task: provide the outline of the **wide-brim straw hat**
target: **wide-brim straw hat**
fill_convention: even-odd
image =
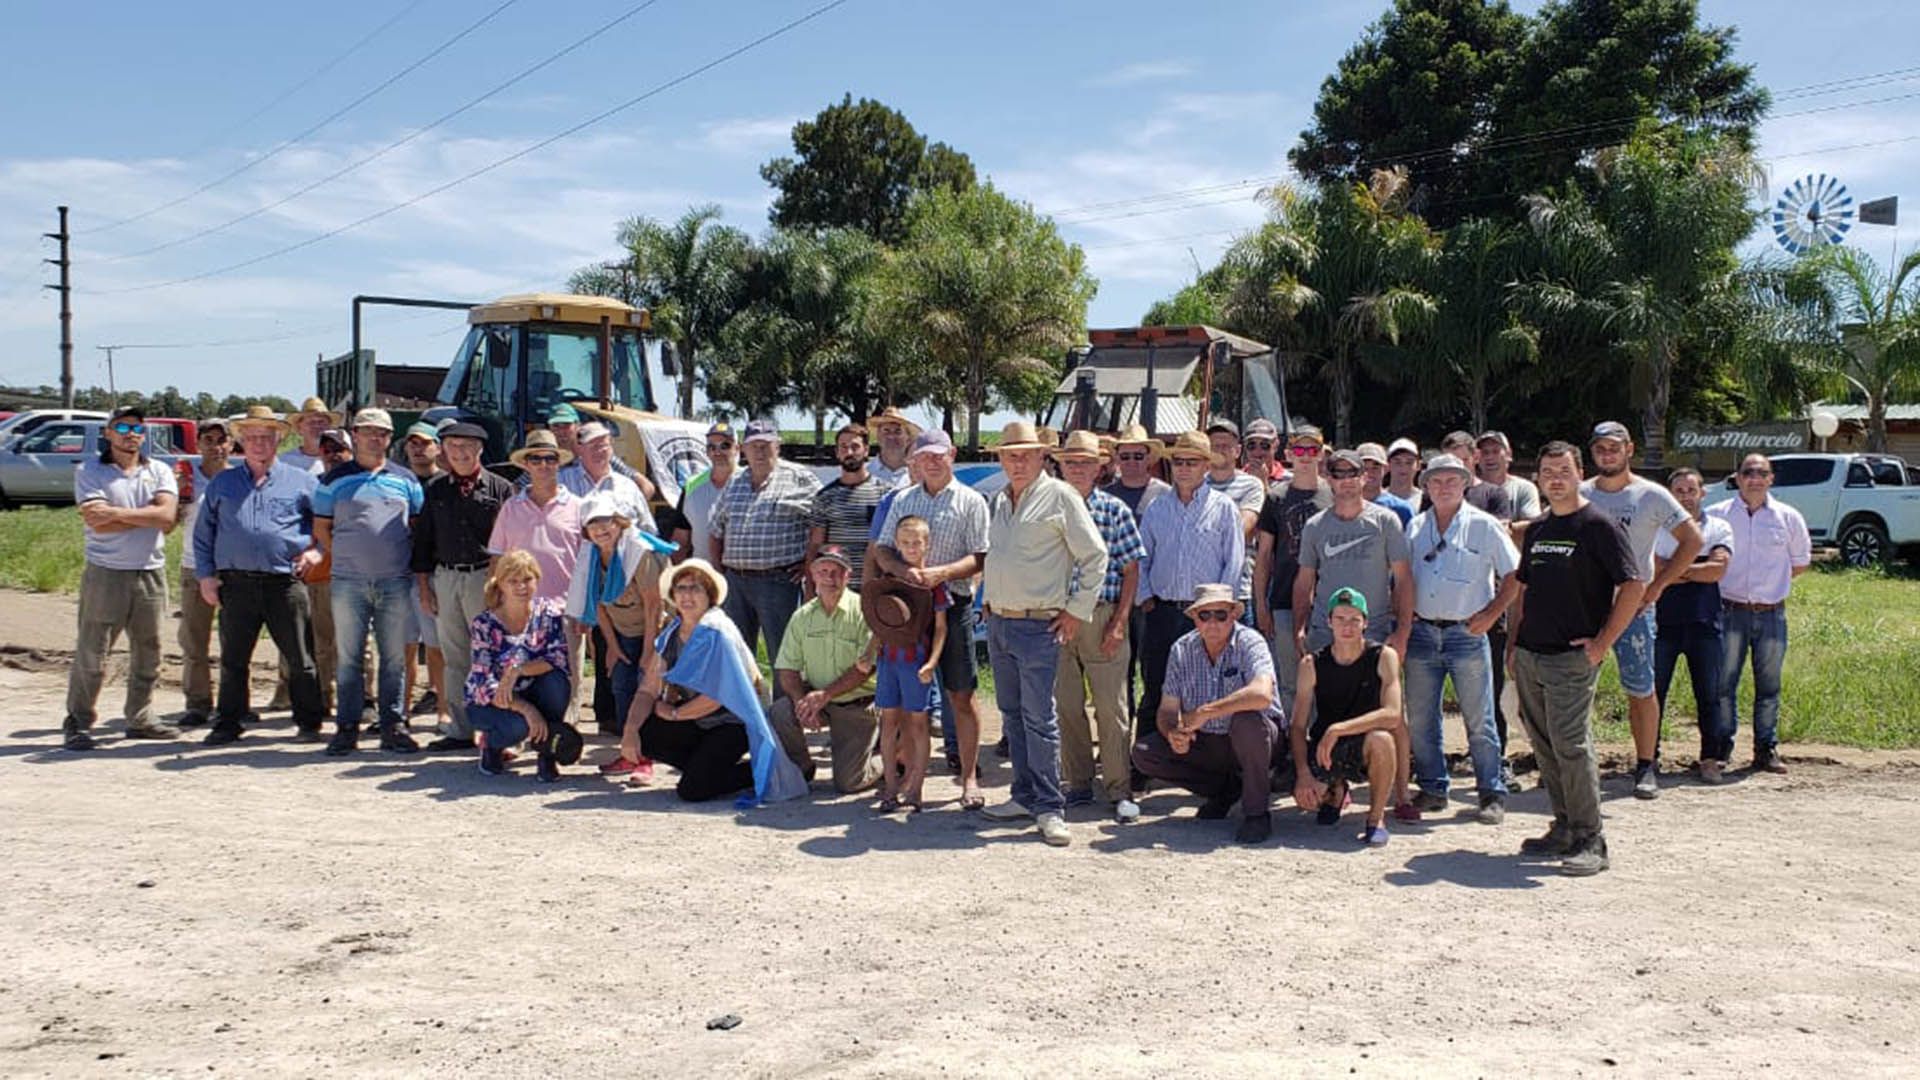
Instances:
[[[1165,444],[1159,439],[1148,433],[1145,427],[1138,423],[1127,425],[1113,440],[1113,451],[1129,445],[1143,445],[1149,450],[1149,465],[1159,462],[1165,455]]]
[[[1072,458],[1085,458],[1097,461],[1104,461],[1107,455],[1100,438],[1093,432],[1086,430],[1076,430],[1068,434],[1062,444],[1051,451],[1051,456],[1057,460]]]
[[[553,451],[558,453],[560,460],[559,464],[564,467],[574,460],[574,453],[559,446],[557,439],[551,431],[544,429],[537,429],[529,434],[524,445],[510,454],[509,459],[513,464],[523,469],[527,468],[524,458],[528,453],[538,451]]]
[[[725,576],[706,560],[694,557],[671,567],[660,575],[659,587],[662,598],[669,608],[673,607],[672,592],[674,582],[687,571],[699,573],[709,582],[713,596],[712,606],[717,607],[725,601],[728,591]]]
[[[302,404],[300,410],[290,414],[286,419],[292,424],[297,424],[304,416],[319,415],[327,417],[329,427],[341,427],[345,419],[340,412],[329,409],[324,401],[316,396],[310,396]]]
[[[908,419],[898,407],[888,406],[867,420],[864,425],[871,432],[881,423],[898,423],[904,425],[911,436],[918,436],[922,430],[921,426]]]
[[[232,419],[229,423],[231,432],[236,435],[250,427],[268,428],[278,435],[284,435],[291,430],[292,425],[275,413],[270,407],[263,404],[249,405],[245,413]]]
[[[1014,450],[1041,449],[1050,449],[1050,444],[1042,440],[1038,427],[1028,421],[1013,421],[1005,426],[1000,442],[989,450],[996,453]]]
[[[1168,458],[1197,455],[1204,456],[1211,467],[1219,467],[1226,462],[1225,456],[1214,452],[1207,435],[1198,431],[1189,431],[1181,434],[1166,449],[1163,456]]]

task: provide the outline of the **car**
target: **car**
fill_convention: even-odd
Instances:
[[[15,438],[0,450],[0,506],[26,502],[47,503],[72,503],[75,467],[90,458],[97,458],[105,435],[106,419],[59,419],[42,424],[33,431]],[[183,453],[180,446],[181,430],[176,424],[149,425],[147,451],[150,457],[167,463],[185,483],[190,483],[198,455]],[[183,485],[183,494],[191,490]]]
[[[1868,566],[1892,560],[1896,555],[1920,563],[1920,486],[1910,482],[1915,473],[1903,459],[1885,454],[1804,454],[1778,454],[1770,458],[1774,472],[1772,496],[1801,512],[1815,547],[1837,549],[1841,559],[1854,566]],[[1728,476],[1725,487],[1737,491],[1737,477]]]
[[[0,421],[0,447],[13,439],[30,433],[46,423],[62,420],[104,420],[108,418],[108,413],[95,410],[52,408],[23,410]]]

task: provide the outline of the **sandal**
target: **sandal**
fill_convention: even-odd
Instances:
[[[985,808],[985,800],[983,795],[963,795],[959,802],[960,808],[964,811],[976,811]]]
[[[884,814],[893,813],[900,809],[901,803],[899,799],[891,795],[882,797],[876,808],[877,812]]]

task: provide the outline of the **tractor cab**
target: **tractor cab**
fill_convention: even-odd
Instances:
[[[1266,417],[1283,430],[1288,428],[1285,392],[1277,355],[1268,345],[1204,325],[1092,330],[1088,346],[1069,355],[1068,370],[1040,422],[1062,432],[1083,429],[1112,434],[1138,422],[1154,435],[1167,436],[1203,428],[1211,418],[1225,416],[1243,429],[1251,419]]]

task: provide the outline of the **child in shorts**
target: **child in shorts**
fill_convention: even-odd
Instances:
[[[887,813],[904,807],[910,812],[920,811],[930,754],[929,704],[932,684],[946,637],[946,611],[952,603],[943,584],[933,587],[933,616],[927,635],[910,647],[875,644],[877,648],[875,704],[881,711],[879,752],[885,768],[880,810]],[[897,523],[894,546],[908,568],[924,568],[930,547],[930,526],[924,518],[907,515]],[[904,763],[904,772],[894,766],[896,762]]]

